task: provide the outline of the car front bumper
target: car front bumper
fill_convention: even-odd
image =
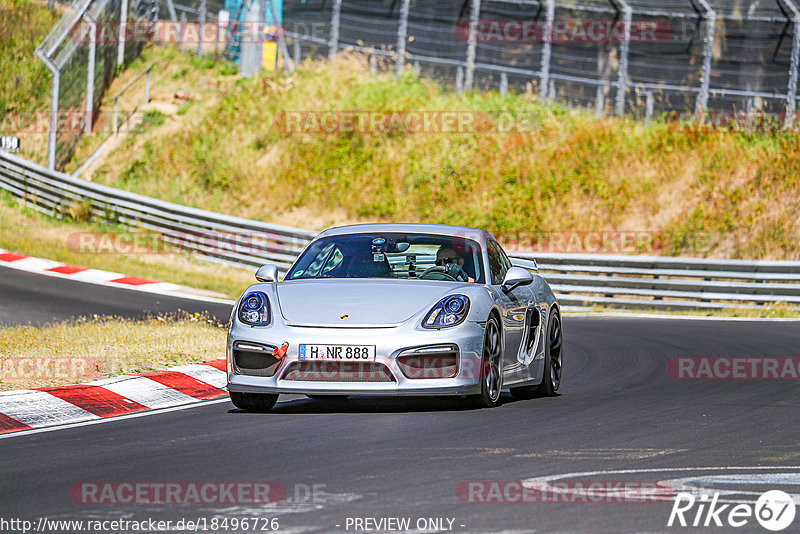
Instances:
[[[484,330],[483,324],[467,321],[455,327],[438,330],[432,330],[406,325],[384,328],[321,328],[289,326],[281,323],[263,327],[251,327],[235,321],[228,335],[227,352],[228,390],[234,392],[277,394],[407,396],[446,395],[467,395],[480,393],[480,367]],[[352,376],[337,376],[335,363],[325,364],[332,373],[322,373],[318,379],[309,380],[287,379],[290,371],[297,368],[300,344],[361,345],[376,345],[375,365],[385,367],[383,380],[373,380],[361,374],[355,381]],[[429,378],[425,372],[411,379],[403,373],[397,358],[419,348],[447,345],[456,345],[458,353],[458,366],[451,378]],[[287,352],[277,365],[273,376],[255,376],[237,373],[232,363],[234,343],[250,343],[276,347],[288,342]]]

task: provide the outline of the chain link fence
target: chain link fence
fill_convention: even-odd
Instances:
[[[411,64],[424,76],[440,80],[458,89],[484,89],[530,91],[544,101],[556,101],[593,110],[598,114],[630,115],[647,119],[666,114],[706,114],[714,120],[730,120],[741,114],[763,113],[784,127],[793,126],[797,88],[798,55],[800,51],[800,11],[792,0],[302,0],[284,0],[284,23],[288,48],[295,60],[331,55],[342,49],[353,49],[390,62],[395,69]]]
[[[138,57],[144,44],[143,40],[128,40],[110,36],[106,31],[115,36],[125,35],[127,25],[141,29],[154,22],[157,14],[157,0],[75,0],[72,4],[62,7],[66,13],[35,51],[35,55],[45,63],[52,75],[48,146],[48,168],[61,168],[71,157],[83,132],[91,132],[93,116],[99,108],[101,99],[122,65]]]

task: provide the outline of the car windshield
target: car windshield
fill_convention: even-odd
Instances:
[[[484,283],[480,246],[477,242],[460,237],[428,234],[384,233],[364,233],[329,236],[316,240],[307,247],[287,275],[284,280],[316,278],[372,278],[437,280]]]

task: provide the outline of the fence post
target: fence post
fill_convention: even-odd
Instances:
[[[467,61],[466,70],[465,86],[467,90],[471,90],[473,85],[475,65],[477,41],[477,26],[479,22],[479,17],[481,6],[481,0],[471,0],[471,6],[469,27],[468,36]]]
[[[630,45],[630,35],[632,15],[632,9],[626,0],[610,0],[615,6],[617,10],[622,12],[623,24],[623,35],[619,50],[619,58],[617,88],[616,103],[616,114],[620,116],[624,115],[627,81],[627,77],[628,57]]]
[[[456,77],[455,81],[456,91],[460,93],[464,88],[464,71],[463,67],[459,65],[456,70]]]
[[[554,18],[555,4],[555,0],[546,0],[546,18],[543,36],[544,43],[542,51],[539,88],[540,94],[540,101],[543,103],[547,101],[549,88],[552,42],[552,37]]]
[[[126,29],[128,10],[128,0],[122,0],[120,14],[119,41],[118,47],[117,62],[118,71],[123,66],[125,49],[126,33]]]
[[[651,122],[654,109],[654,105],[653,94],[652,90],[646,90],[645,93],[645,125],[649,126]]]
[[[505,96],[507,92],[508,86],[508,78],[506,73],[505,72],[501,72],[500,85],[500,92],[501,96]]]
[[[167,7],[172,21],[174,26],[178,43],[180,45],[182,40],[181,31],[178,20],[174,5],[173,0],[167,0]]]
[[[701,119],[707,108],[709,93],[710,73],[715,33],[716,13],[707,0],[698,0],[705,10],[706,32],[704,39],[703,56],[703,61],[700,90],[696,100],[695,112]]]
[[[151,76],[151,71],[153,66],[152,65],[147,69],[146,74],[145,97],[145,104],[148,104],[150,99]]]
[[[113,132],[116,137],[118,131],[118,127],[119,105],[119,97],[116,97],[114,102],[113,123]]]
[[[48,138],[48,167],[51,171],[55,169],[56,148],[58,120],[59,100],[60,72],[55,65],[48,57],[46,60],[44,56],[40,56],[51,71],[52,77],[51,83],[50,108],[50,120]]]
[[[275,8],[272,0],[267,0],[275,24],[278,29],[277,34],[277,48],[283,59],[284,64],[288,73],[293,75],[294,71],[294,67],[286,45],[285,34],[283,27],[283,20],[278,18],[278,14]]]
[[[187,26],[188,26],[186,13],[182,11],[181,13],[180,26],[181,30],[179,34],[179,40],[178,45],[180,50],[185,50],[185,38],[187,31]]]
[[[299,38],[295,37],[293,43],[293,53],[294,61],[295,65],[299,65],[301,58],[301,47]]]
[[[241,38],[240,59],[240,76],[244,78],[249,78],[261,70],[262,66],[262,59],[263,45],[261,37],[262,33],[262,27],[265,11],[260,0],[250,0],[245,2],[245,14],[244,23],[248,28],[248,35],[252,36],[251,42],[246,42]]]
[[[605,95],[603,86],[599,85],[597,88],[596,92],[595,113],[595,117],[598,118],[602,116],[604,112],[605,106]]]
[[[338,52],[339,31],[341,15],[341,4],[342,0],[334,0],[332,8],[330,37],[329,40],[329,50],[328,57],[331,58],[335,56]]]
[[[196,55],[199,56],[202,54],[202,47],[204,39],[204,31],[207,14],[207,0],[201,0],[199,10],[198,35],[198,40],[196,52]],[[149,77],[149,70],[148,75]]]
[[[400,73],[403,67],[405,59],[409,10],[410,0],[402,0],[397,38],[396,63],[396,74]]]
[[[91,134],[93,123],[93,109],[94,87],[95,68],[96,58],[96,49],[97,33],[96,20],[91,16],[87,10],[83,15],[90,22],[90,38],[88,56],[86,95],[86,104],[85,102],[86,117],[84,127],[84,131],[86,135]]]
[[[793,26],[793,34],[788,86],[784,123],[783,128],[788,129],[792,128],[794,123],[794,114],[796,110],[796,98],[798,82],[798,65],[800,62],[800,11],[793,0],[780,0],[792,14],[791,19]]]

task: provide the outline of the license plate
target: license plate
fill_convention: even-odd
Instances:
[[[376,350],[374,345],[332,345],[310,344],[301,344],[299,347],[299,361],[371,361],[375,359]]]

